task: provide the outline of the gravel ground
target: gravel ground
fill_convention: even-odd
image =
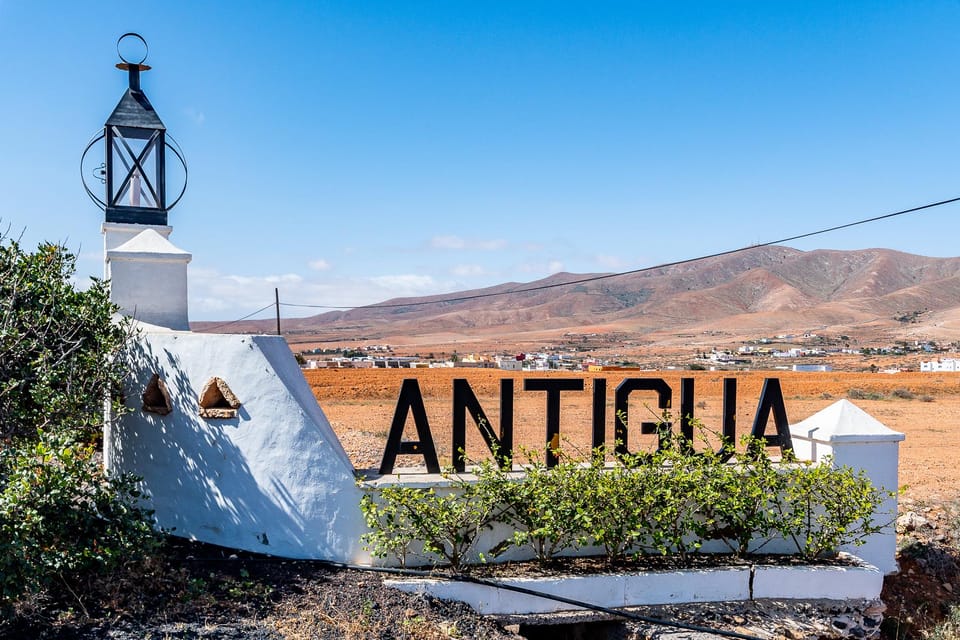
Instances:
[[[124,581],[90,584],[75,592],[82,594],[80,603],[66,593],[23,609],[17,617],[0,622],[0,638],[50,640],[193,640],[217,640],[396,639],[437,640],[450,638],[504,640],[583,637],[639,640],[658,638],[674,640],[719,637],[681,631],[647,624],[608,620],[583,615],[497,620],[477,615],[465,605],[404,593],[383,585],[385,574],[333,568],[327,565],[240,554],[214,547],[175,542],[162,560],[139,568]],[[839,604],[755,602],[636,608],[640,615],[732,630],[762,638],[806,638],[839,637],[830,621],[862,611]],[[550,625],[589,622],[578,631]]]
[[[65,591],[21,606],[13,617],[0,620],[0,638],[16,640],[192,640],[419,639],[474,638],[502,640],[574,638],[549,625],[582,621],[583,616],[496,620],[479,616],[464,605],[443,602],[420,595],[406,594],[383,585],[385,574],[338,569],[319,563],[294,561],[243,554],[224,549],[173,540],[164,554],[145,564],[132,566],[128,575],[73,586],[80,600]],[[958,512],[940,507],[924,507],[907,500],[906,506],[915,508],[898,521],[903,551],[899,559],[903,572],[886,578],[882,597],[887,611],[876,603],[798,602],[740,602],[637,608],[635,612],[648,617],[680,621],[767,638],[836,638],[845,636],[835,621],[855,626],[883,614],[886,639],[904,633],[916,637],[960,602],[960,572],[953,534]],[[636,640],[659,638],[673,640],[717,637],[639,623],[605,622],[592,621],[579,637]]]
[[[16,616],[0,621],[0,638],[40,640],[185,640],[189,639],[220,640],[284,640],[352,638],[402,639],[481,638],[493,640],[515,640],[519,638],[494,621],[475,614],[466,606],[404,593],[384,586],[382,574],[332,568],[322,564],[239,554],[209,546],[174,542],[162,560],[135,569],[124,581],[91,583],[73,590],[81,595],[80,603],[65,592],[20,608]]]

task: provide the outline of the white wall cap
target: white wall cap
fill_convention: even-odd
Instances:
[[[147,260],[178,261],[189,262],[192,258],[192,254],[177,247],[154,229],[146,229],[118,247],[107,251],[107,260]]]
[[[790,426],[791,436],[826,443],[849,442],[898,442],[905,439],[905,435],[892,430],[848,400],[842,399],[800,422]]]
[[[144,230],[149,229],[154,230],[164,237],[168,237],[171,233],[174,227],[167,225],[147,225],[128,223],[121,223],[103,222],[101,228],[101,233],[114,232],[135,234],[139,230]]]
[[[152,324],[136,318],[130,317],[134,329],[138,330],[143,334],[187,334],[192,333],[188,330],[182,330],[174,329],[159,325]]]

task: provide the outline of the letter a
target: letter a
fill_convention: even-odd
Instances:
[[[425,461],[428,473],[440,473],[440,467],[425,409],[420,388],[417,379],[405,379],[402,384],[395,412],[379,470],[380,475],[386,475],[393,472],[396,456],[400,454],[421,454]],[[414,421],[420,441],[401,441],[408,414],[412,409]]]
[[[764,382],[751,433],[752,437],[763,441],[766,446],[779,446],[782,454],[793,450],[791,435],[782,392],[779,379],[775,378],[767,378]],[[771,410],[773,414],[777,434],[769,436],[765,434]]]

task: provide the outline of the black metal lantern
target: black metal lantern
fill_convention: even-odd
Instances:
[[[93,174],[106,186],[105,201],[98,198],[84,182],[88,194],[105,212],[105,222],[153,225],[167,225],[167,212],[181,199],[186,187],[186,165],[181,152],[168,137],[165,127],[140,86],[140,74],[152,68],[142,63],[146,60],[147,44],[139,34],[126,33],[118,41],[118,52],[122,61],[115,67],[128,72],[129,86],[105,124],[103,132],[94,137],[85,150],[83,156],[101,139],[105,141],[105,162],[93,170]],[[183,187],[173,203],[167,200],[166,153],[168,149],[176,156],[183,168]],[[131,37],[143,44],[143,58],[135,62],[127,60],[120,52],[120,43]]]

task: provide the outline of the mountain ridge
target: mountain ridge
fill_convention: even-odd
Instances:
[[[300,334],[336,334],[344,339],[392,337],[498,335],[506,339],[515,334],[584,331],[620,331],[653,340],[682,332],[715,330],[736,335],[742,332],[810,327],[844,332],[860,326],[876,334],[876,339],[931,333],[930,339],[960,339],[960,258],[934,258],[885,249],[803,251],[783,246],[759,246],[747,250],[692,262],[620,274],[584,274],[558,273],[531,283],[511,282],[463,292],[415,298],[395,298],[376,305],[283,320],[285,332]],[[271,331],[272,320],[236,322],[229,327],[232,332]],[[191,323],[198,331],[217,323]]]

